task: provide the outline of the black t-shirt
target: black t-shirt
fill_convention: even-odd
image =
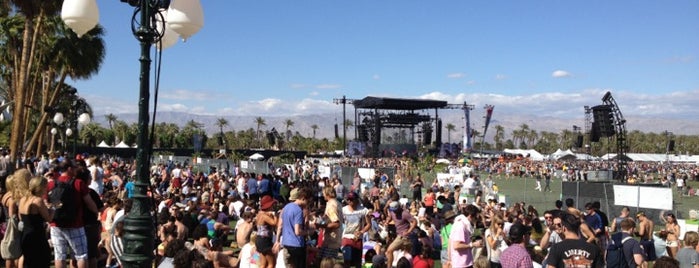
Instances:
[[[640,247],[640,242],[632,238],[628,240],[622,244],[624,256],[628,265],[628,267],[633,268],[637,267],[634,256],[636,254],[640,254],[644,256],[644,260],[646,258],[644,250]],[[623,238],[629,237],[629,234],[623,232],[621,238],[623,242]]]
[[[600,268],[604,265],[599,247],[596,245],[588,243],[584,240],[579,239],[579,240],[566,239],[561,242],[553,245],[549,252],[547,263],[558,268],[581,267],[585,267]]]
[[[100,223],[99,218],[98,220],[98,215],[92,212],[86,207],[84,207],[84,214],[83,212],[85,226],[86,225],[91,225]],[[98,193],[92,189],[90,187],[89,192],[89,194],[96,206],[98,211],[100,211],[104,206],[104,205]]]

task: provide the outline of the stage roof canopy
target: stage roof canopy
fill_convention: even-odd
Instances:
[[[444,108],[448,105],[447,101],[432,100],[414,99],[389,98],[373,97],[369,96],[359,100],[355,100],[353,104],[355,108],[368,109],[402,110],[418,110],[429,109]]]

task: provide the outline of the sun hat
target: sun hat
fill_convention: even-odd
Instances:
[[[267,195],[264,195],[260,201],[260,210],[267,210],[271,208],[277,202],[271,196]]]

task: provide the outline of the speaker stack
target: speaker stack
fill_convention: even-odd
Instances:
[[[596,138],[598,142],[600,137],[607,137],[614,136],[616,132],[614,124],[614,116],[613,109],[612,105],[600,105],[592,107],[592,110],[594,121],[592,125],[592,131],[591,140],[595,142],[594,138]],[[594,135],[595,129],[597,132],[597,137]]]

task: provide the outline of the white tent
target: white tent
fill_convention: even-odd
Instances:
[[[437,158],[436,163],[441,164],[449,164],[452,162],[447,159],[441,158],[442,159],[438,159]]]
[[[674,162],[699,163],[699,155],[688,155],[662,154],[640,153],[629,153],[625,155],[632,161],[647,162],[665,162],[667,161]],[[609,153],[601,157],[602,160],[612,160],[616,159],[616,154]]]
[[[112,147],[108,145],[108,143],[107,145],[105,141],[101,141],[97,146],[97,147],[102,148],[109,148]]]
[[[120,143],[113,147],[118,148],[130,148],[130,146],[129,146],[122,141]]]
[[[254,154],[250,156],[249,155],[249,159],[254,160],[263,160],[265,157],[262,155],[258,153],[256,153]]]
[[[508,154],[521,155],[525,157],[529,156],[528,157],[532,160],[537,161],[542,161],[546,158],[543,155],[535,150],[531,149],[504,149],[504,152]]]

